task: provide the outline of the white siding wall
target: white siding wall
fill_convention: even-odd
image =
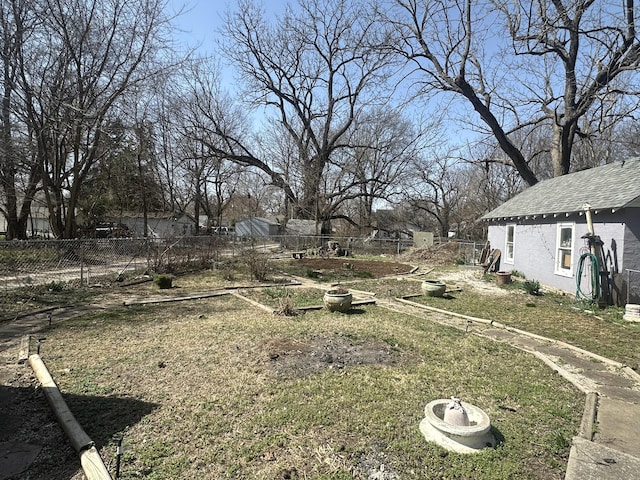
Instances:
[[[536,280],[542,284],[563,290],[570,293],[575,293],[576,289],[575,274],[580,255],[587,251],[587,241],[581,237],[587,233],[586,217],[577,215],[543,219],[542,222],[526,221],[516,222],[514,241],[514,264],[506,264],[502,260],[500,270],[516,270],[523,273],[527,279]],[[618,258],[618,267],[622,268],[625,224],[620,222],[613,222],[611,215],[599,214],[594,216],[594,232],[604,243],[603,249],[605,254],[609,253],[612,259]],[[555,273],[558,227],[559,223],[575,223],[574,231],[572,261],[573,273],[571,277]],[[491,224],[488,229],[488,239],[492,249],[497,248],[504,254],[506,247],[506,224]],[[617,252],[612,251],[617,248]]]

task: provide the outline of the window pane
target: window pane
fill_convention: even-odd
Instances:
[[[507,242],[513,242],[514,236],[514,226],[508,226],[507,229]]]
[[[573,267],[572,263],[574,246],[573,242],[574,228],[574,224],[565,223],[557,225],[557,237],[556,258],[555,273],[565,276],[571,276],[573,273]]]
[[[572,228],[562,228],[561,231],[560,246],[563,247],[571,247],[572,243]]]

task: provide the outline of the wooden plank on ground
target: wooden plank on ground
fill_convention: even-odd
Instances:
[[[232,295],[244,301],[265,311],[269,313],[274,313],[275,309],[248,298],[236,292],[231,292]]]
[[[24,335],[21,339],[20,347],[18,357],[18,363],[20,364],[24,363],[28,360],[30,353],[30,346],[33,338],[29,335]]]
[[[183,301],[194,300],[209,298],[219,296],[227,295],[231,292],[225,291],[219,291],[215,292],[211,292],[202,294],[180,297],[160,298],[139,301],[123,302],[123,306],[141,305],[161,303],[167,303]]]
[[[376,304],[376,300],[374,299],[364,299],[366,300],[362,300],[352,301],[351,305],[352,307],[365,305]],[[308,306],[296,307],[297,310],[305,311],[306,310],[319,310],[325,307],[323,306],[325,305],[312,305]]]

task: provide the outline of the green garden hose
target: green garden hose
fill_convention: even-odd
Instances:
[[[593,301],[597,301],[600,297],[600,275],[597,257],[591,253],[583,253],[579,259],[576,277],[576,299],[584,298]],[[587,259],[589,259],[591,263],[591,295],[590,297],[583,292],[581,288],[581,281],[584,264]]]

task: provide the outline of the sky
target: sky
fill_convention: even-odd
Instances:
[[[233,11],[237,5],[237,0],[167,0],[168,14],[176,13],[182,10],[182,14],[173,21],[179,31],[176,33],[178,42],[188,47],[197,47],[198,52],[204,55],[216,54],[218,49],[217,41],[219,37],[219,31],[222,27],[225,15],[229,10]],[[221,76],[223,87],[231,92],[237,87],[233,70],[224,66],[224,59],[218,58],[222,67]],[[284,6],[291,2],[280,0],[257,0],[268,14],[279,14],[284,10]]]
[[[217,42],[225,13],[236,8],[237,0],[168,0],[169,13],[183,11],[174,21],[179,30],[177,41],[193,48],[198,46],[198,51],[204,55],[217,53]],[[291,5],[295,8],[296,0],[257,0],[265,10],[267,14],[281,14],[287,4]],[[229,92],[235,91],[237,87],[235,74],[231,68],[224,66],[224,59],[218,59],[222,68],[221,75],[222,87]],[[455,130],[462,134],[456,125]]]
[[[182,9],[184,13],[177,18],[175,22],[182,31],[180,35],[191,45],[200,44],[202,49],[207,52],[215,51],[215,40],[217,36],[217,31],[221,27],[226,11],[235,9],[237,2],[233,0],[168,0],[168,8],[173,12],[177,12]],[[266,0],[259,2],[268,14],[277,14],[283,12],[285,5],[292,2],[280,0]]]
[[[210,53],[215,50],[215,39],[222,20],[221,20],[228,6],[235,2],[223,2],[212,0],[169,0],[168,6],[171,11],[177,12],[183,9],[184,13],[177,18],[175,22],[178,27],[183,32],[180,32],[181,40],[192,46],[200,45],[200,49],[205,52]]]

